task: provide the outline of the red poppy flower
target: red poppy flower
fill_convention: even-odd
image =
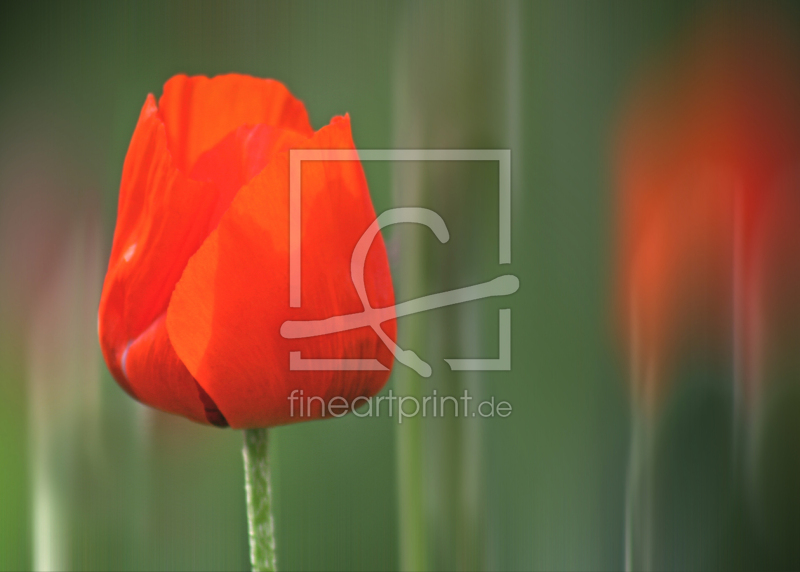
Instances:
[[[733,13],[704,20],[674,59],[652,69],[630,101],[623,124],[618,166],[622,238],[621,306],[634,360],[641,370],[633,373],[635,383],[664,383],[669,365],[679,352],[708,343],[728,356],[732,352],[747,386],[756,383],[765,326],[774,329],[775,322],[767,317],[790,267],[799,258],[775,239],[777,227],[787,229],[800,223],[800,205],[797,198],[797,167],[800,163],[800,114],[796,105],[800,94],[800,76],[796,49],[777,21],[758,15]],[[784,294],[778,303],[784,311],[794,303]],[[655,387],[644,390],[652,397]]]
[[[355,244],[375,218],[363,170],[359,161],[323,161],[302,163],[302,308],[289,308],[289,149],[354,149],[348,116],[334,118],[329,125],[313,132],[303,105],[280,82],[230,74],[216,78],[176,76],[167,82],[158,104],[152,94],[146,98],[124,163],[114,240],[99,309],[99,336],[105,360],[115,379],[129,394],[149,405],[199,422],[243,428],[267,427],[310,418],[293,415],[288,398],[293,390],[302,389],[304,397],[353,399],[377,393],[387,380],[393,357],[370,327],[305,339],[286,340],[279,333],[285,320],[316,320],[364,310],[350,278],[350,261]],[[371,247],[363,273],[371,307],[393,306],[394,298],[385,246],[379,234]],[[378,359],[387,371],[290,371],[289,351],[300,351],[304,357]],[[394,320],[384,323],[385,334],[395,340],[395,325]]]

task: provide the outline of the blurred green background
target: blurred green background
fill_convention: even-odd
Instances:
[[[409,317],[400,322],[400,339],[435,367],[432,379],[419,381],[398,365],[386,390],[416,393],[473,391],[514,405],[510,418],[480,421],[419,419],[400,429],[396,419],[340,419],[278,428],[272,432],[279,567],[284,570],[390,570],[415,563],[430,569],[618,570],[624,566],[624,503],[630,420],[624,365],[613,330],[614,215],[611,143],[622,100],[636,71],[669,43],[706,6],[687,2],[404,2],[275,2],[4,3],[0,9],[0,390],[0,568],[239,570],[249,569],[240,433],[198,426],[142,407],[122,392],[103,365],[96,339],[96,305],[113,233],[119,179],[130,136],[147,93],[160,94],[163,83],[175,73],[215,75],[232,71],[279,79],[304,101],[315,129],[349,111],[358,148],[495,148],[512,149],[513,212],[512,265],[497,266],[496,171],[489,165],[428,166],[365,164],[376,211],[409,204],[437,209],[450,226],[453,241],[442,246],[424,229],[403,229],[386,233],[399,300],[514,273],[522,284],[514,297]],[[795,562],[792,551],[769,544],[787,530],[783,524],[754,529],[738,504],[722,498],[729,460],[730,398],[720,372],[694,368],[687,376],[700,379],[671,398],[665,415],[662,459],[665,503],[661,567],[687,569],[744,567]],[[449,372],[440,357],[496,356],[498,307],[512,307],[512,371],[458,377]],[[778,426],[778,447],[798,436],[797,428]],[[422,489],[417,513],[403,492],[415,484]],[[402,556],[405,542],[417,542],[423,556]],[[769,465],[784,479],[789,468]]]

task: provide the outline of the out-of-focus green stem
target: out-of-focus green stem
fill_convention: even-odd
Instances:
[[[654,492],[653,488],[654,470],[654,428],[653,421],[646,413],[634,412],[631,431],[631,440],[626,497],[625,522],[625,572],[643,571],[647,572],[653,569],[653,553],[654,529],[653,514]]]
[[[400,520],[401,570],[408,571],[426,570],[425,532],[423,507],[422,430],[422,417],[414,416],[405,420],[402,428],[397,431],[397,452],[399,496],[402,501],[399,506]],[[405,379],[403,395],[419,396],[421,392],[419,380]]]
[[[268,429],[250,429],[244,431],[244,446],[243,450],[251,562],[253,572],[271,572],[277,570],[271,484],[268,454]]]
[[[420,571],[428,569],[427,546],[427,527],[424,509],[423,432],[423,417],[415,415],[397,426],[396,455],[399,508],[400,569],[404,571]],[[421,247],[418,234],[408,232],[403,236],[405,247],[400,262],[403,278],[398,285],[398,290],[404,298],[412,297],[414,292],[419,292],[424,280],[424,272],[420,265]],[[398,395],[411,396],[420,400],[423,380],[410,368],[399,368],[394,378]],[[411,320],[401,335],[400,342],[407,347],[425,347],[425,333],[421,322]],[[412,176],[403,182],[410,188],[419,191],[417,177]]]
[[[104,569],[103,562],[88,551],[80,552],[78,540],[92,535],[91,518],[96,516],[96,499],[103,499],[106,492],[102,487],[92,487],[92,495],[82,495],[83,472],[94,475],[103,470],[98,439],[101,407],[97,366],[96,312],[101,274],[101,242],[98,223],[92,215],[69,221],[71,233],[63,236],[58,259],[36,299],[29,325],[28,351],[29,449],[32,501],[32,567],[36,570],[69,570],[81,567]]]
[[[506,49],[504,41],[510,24],[516,25],[520,6],[510,5],[508,13],[473,3],[456,10],[446,3],[405,2],[398,14],[398,38],[393,69],[394,147],[404,149],[504,148],[505,121],[516,128],[519,121],[518,100],[503,96],[506,84],[516,91],[518,61],[504,62],[508,54],[518,55],[518,36],[513,36]],[[405,419],[397,427],[397,460],[400,525],[400,565],[402,570],[480,570],[486,568],[486,548],[482,450],[484,424],[464,411],[461,416],[424,414]],[[487,205],[496,203],[497,182],[493,177],[477,178],[473,166],[429,163],[394,165],[394,206],[425,206],[440,214],[457,240],[443,252],[428,242],[430,235],[418,228],[393,228],[392,240],[402,246],[393,267],[398,301],[413,299],[431,291],[448,291],[476,278],[475,268],[489,267],[487,240],[497,240],[485,230],[496,224]],[[434,394],[458,399],[466,389],[474,399],[483,381],[481,372],[449,372],[441,359],[453,355],[480,355],[485,351],[480,307],[466,307],[404,319],[398,333],[398,345],[424,351],[426,361],[442,365],[426,380],[398,364],[394,379],[397,394],[422,399]],[[496,113],[509,103],[508,119]],[[508,135],[515,140],[520,138],[516,131]]]
[[[424,497],[423,440],[423,418],[416,415],[397,425],[396,448],[399,524],[400,569],[407,572],[429,569],[427,540],[428,530],[426,521]],[[413,55],[408,52],[412,41],[410,35],[410,19],[416,8],[410,5],[403,5],[394,65],[395,129],[394,141],[397,148],[421,146],[420,136],[421,119],[409,67]],[[411,229],[395,228],[392,240],[402,239],[403,248],[399,257],[399,268],[393,268],[398,299],[409,299],[419,295],[425,284],[425,272],[421,263],[422,253],[420,234]],[[393,170],[393,189],[395,206],[419,206],[423,190],[421,166],[412,164]],[[419,399],[422,391],[422,381],[412,369],[397,367],[394,377],[397,394]],[[398,332],[398,342],[402,347],[421,348],[426,346],[424,324],[412,316]]]
[[[655,369],[647,366],[648,360],[641,343],[641,321],[638,291],[634,286],[630,300],[630,369],[633,411],[631,423],[631,439],[626,489],[625,526],[625,572],[639,571],[648,572],[653,569],[654,533],[654,483],[656,404],[657,374]]]

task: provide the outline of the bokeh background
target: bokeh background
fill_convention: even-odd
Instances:
[[[402,347],[412,348],[435,367],[428,381],[397,365],[387,389],[406,394],[470,393],[511,402],[514,412],[507,420],[431,419],[347,418],[278,428],[272,434],[279,567],[284,570],[532,570],[619,570],[625,566],[625,508],[632,416],[625,352],[615,329],[616,210],[613,166],[614,134],[634,78],[700,18],[732,6],[666,1],[643,2],[122,2],[72,3],[4,2],[0,8],[0,531],[0,569],[150,570],[249,569],[240,433],[198,426],[145,408],[125,395],[104,368],[96,337],[96,310],[114,228],[118,184],[127,146],[146,93],[160,94],[163,83],[175,73],[214,75],[233,71],[281,80],[305,103],[315,128],[348,111],[359,148],[511,148],[513,200],[512,265],[497,265],[496,167],[489,164],[436,165],[372,163],[364,165],[377,212],[399,205],[428,206],[443,215],[454,238],[442,246],[425,229],[403,228],[386,233],[399,300],[514,273],[522,284],[513,298],[481,302],[405,318],[399,323]],[[756,492],[738,494],[731,442],[731,372],[698,359],[685,368],[660,413],[656,458],[654,569],[788,569],[798,564],[798,397],[782,393],[764,431],[764,453],[752,468]],[[512,307],[512,371],[453,375],[440,358],[497,355],[497,309]],[[800,34],[800,13],[789,4],[776,6],[787,29]]]

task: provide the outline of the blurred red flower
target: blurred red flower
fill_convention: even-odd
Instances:
[[[312,320],[364,310],[350,278],[350,257],[359,238],[375,218],[364,173],[358,160],[303,163],[302,190],[302,308],[289,308],[289,149],[354,149],[348,116],[334,118],[331,123],[314,133],[303,105],[280,82],[229,74],[213,78],[177,76],[167,82],[159,102],[150,94],[141,112],[123,167],[116,229],[99,311],[99,335],[106,363],[119,384],[134,397],[151,406],[201,422],[242,428],[267,427],[310,418],[291,416],[288,395],[297,388],[307,397],[352,399],[377,393],[388,379],[392,355],[369,327],[295,341],[282,338],[278,331],[285,320]],[[370,251],[363,274],[372,307],[392,306],[395,298],[383,239],[378,235]],[[313,357],[338,358],[375,358],[388,367],[386,371],[289,371],[289,350]],[[394,320],[385,323],[386,334],[396,339]]]
[[[731,11],[712,15],[700,23],[674,57],[648,69],[625,108],[617,159],[621,238],[620,305],[632,354],[633,384],[651,401],[665,381],[677,355],[692,345],[731,352],[747,386],[757,382],[767,330],[775,331],[774,308],[787,312],[792,297],[775,295],[800,257],[795,246],[800,230],[793,230],[794,242],[787,234],[789,228],[800,229],[800,106],[800,68],[796,49],[777,18]]]

